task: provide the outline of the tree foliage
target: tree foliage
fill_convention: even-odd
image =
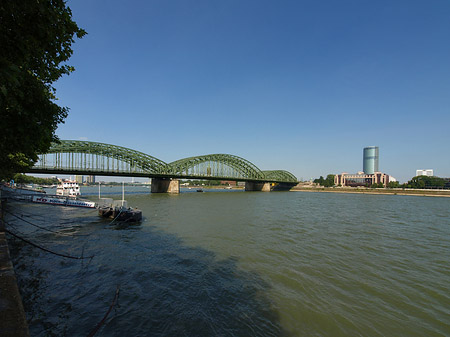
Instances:
[[[322,186],[326,187],[330,187],[334,186],[334,179],[335,175],[333,174],[328,174],[326,179],[323,178],[323,176],[320,176],[320,178],[314,180],[314,183],[317,183]]]
[[[15,174],[13,178],[14,182],[18,184],[29,184],[29,183],[41,185],[51,185],[58,184],[58,181],[59,182],[57,178],[42,178],[21,174]]]
[[[374,183],[369,186],[372,188],[384,188],[384,184],[380,182],[381,183]]]
[[[72,20],[72,14],[70,9],[63,0],[22,0],[18,1],[1,1],[0,6],[0,158],[0,179],[9,178],[16,172],[21,172],[34,163],[37,159],[37,154],[48,149],[52,141],[58,141],[55,132],[58,124],[63,122],[68,113],[68,108],[58,106],[55,102],[55,90],[51,85],[64,74],[69,74],[75,69],[65,63],[73,53],[71,47],[75,37],[80,38],[87,33]]]
[[[399,188],[400,186],[399,182],[397,181],[392,181],[388,183],[387,186],[389,188]]]
[[[418,176],[414,177],[403,186],[407,188],[424,189],[439,189],[446,188],[446,181],[445,179],[433,176]]]

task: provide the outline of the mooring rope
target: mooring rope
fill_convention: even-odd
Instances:
[[[5,228],[5,232],[6,232],[15,237],[37,248],[52,254],[63,257],[67,258],[80,260],[87,259],[91,259],[95,256],[83,257],[85,256],[78,257],[59,253],[52,251],[49,249],[38,245],[14,233]],[[10,225],[9,223],[5,222],[6,224]]]
[[[115,305],[118,299],[120,290],[119,284],[116,289],[116,292],[113,301],[110,306],[108,310],[101,321],[100,321],[94,329],[89,333],[87,337],[93,337],[103,325],[105,322],[108,316]]]
[[[66,236],[90,236],[87,234],[80,234],[72,233],[74,234],[60,232],[51,230],[47,228],[37,225],[13,213],[6,210],[4,211],[22,221],[40,229],[59,235]]]
[[[121,208],[119,213],[118,214],[109,224],[109,225],[113,224],[118,217],[119,217],[122,212],[123,208]]]

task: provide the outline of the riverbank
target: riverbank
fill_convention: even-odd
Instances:
[[[362,188],[340,187],[300,187],[297,186],[291,189],[291,191],[316,192],[341,193],[366,194],[400,195],[422,196],[433,197],[450,197],[450,190],[445,190],[405,189],[397,188],[399,189],[391,189],[377,188],[373,189],[369,188]]]
[[[17,282],[13,266],[10,257],[3,219],[3,215],[0,218],[0,318],[0,335],[15,337],[29,336],[28,327],[20,293],[17,284]],[[0,211],[2,214],[2,208],[5,201],[1,200]]]

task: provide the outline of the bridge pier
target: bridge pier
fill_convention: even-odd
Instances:
[[[274,191],[288,191],[292,189],[293,187],[297,185],[297,183],[278,183],[271,189]]]
[[[291,190],[295,185],[296,187],[296,183],[279,183],[259,182],[246,182],[245,185],[245,191],[261,191],[265,192],[276,191],[287,191]]]
[[[271,184],[268,182],[250,182],[246,181],[245,184],[245,191],[257,191],[270,192],[271,190]]]
[[[151,193],[171,193],[176,194],[180,193],[179,181],[178,179],[164,178],[152,178],[151,189]]]

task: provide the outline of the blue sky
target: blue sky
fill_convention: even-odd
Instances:
[[[203,0],[115,1],[69,0],[74,20],[89,33],[73,45],[74,53],[69,63],[77,68],[74,73],[61,79],[56,85],[59,104],[70,107],[69,116],[56,132],[61,139],[82,139],[120,145],[144,152],[168,162],[190,156],[214,153],[228,153],[243,157],[264,170],[286,169],[304,180],[332,173],[361,171],[363,147],[375,145],[380,147],[380,169],[404,182],[415,175],[415,170],[432,168],[437,176],[450,177],[449,135],[450,115],[450,2],[446,0],[418,1],[345,1],[285,1]]]

